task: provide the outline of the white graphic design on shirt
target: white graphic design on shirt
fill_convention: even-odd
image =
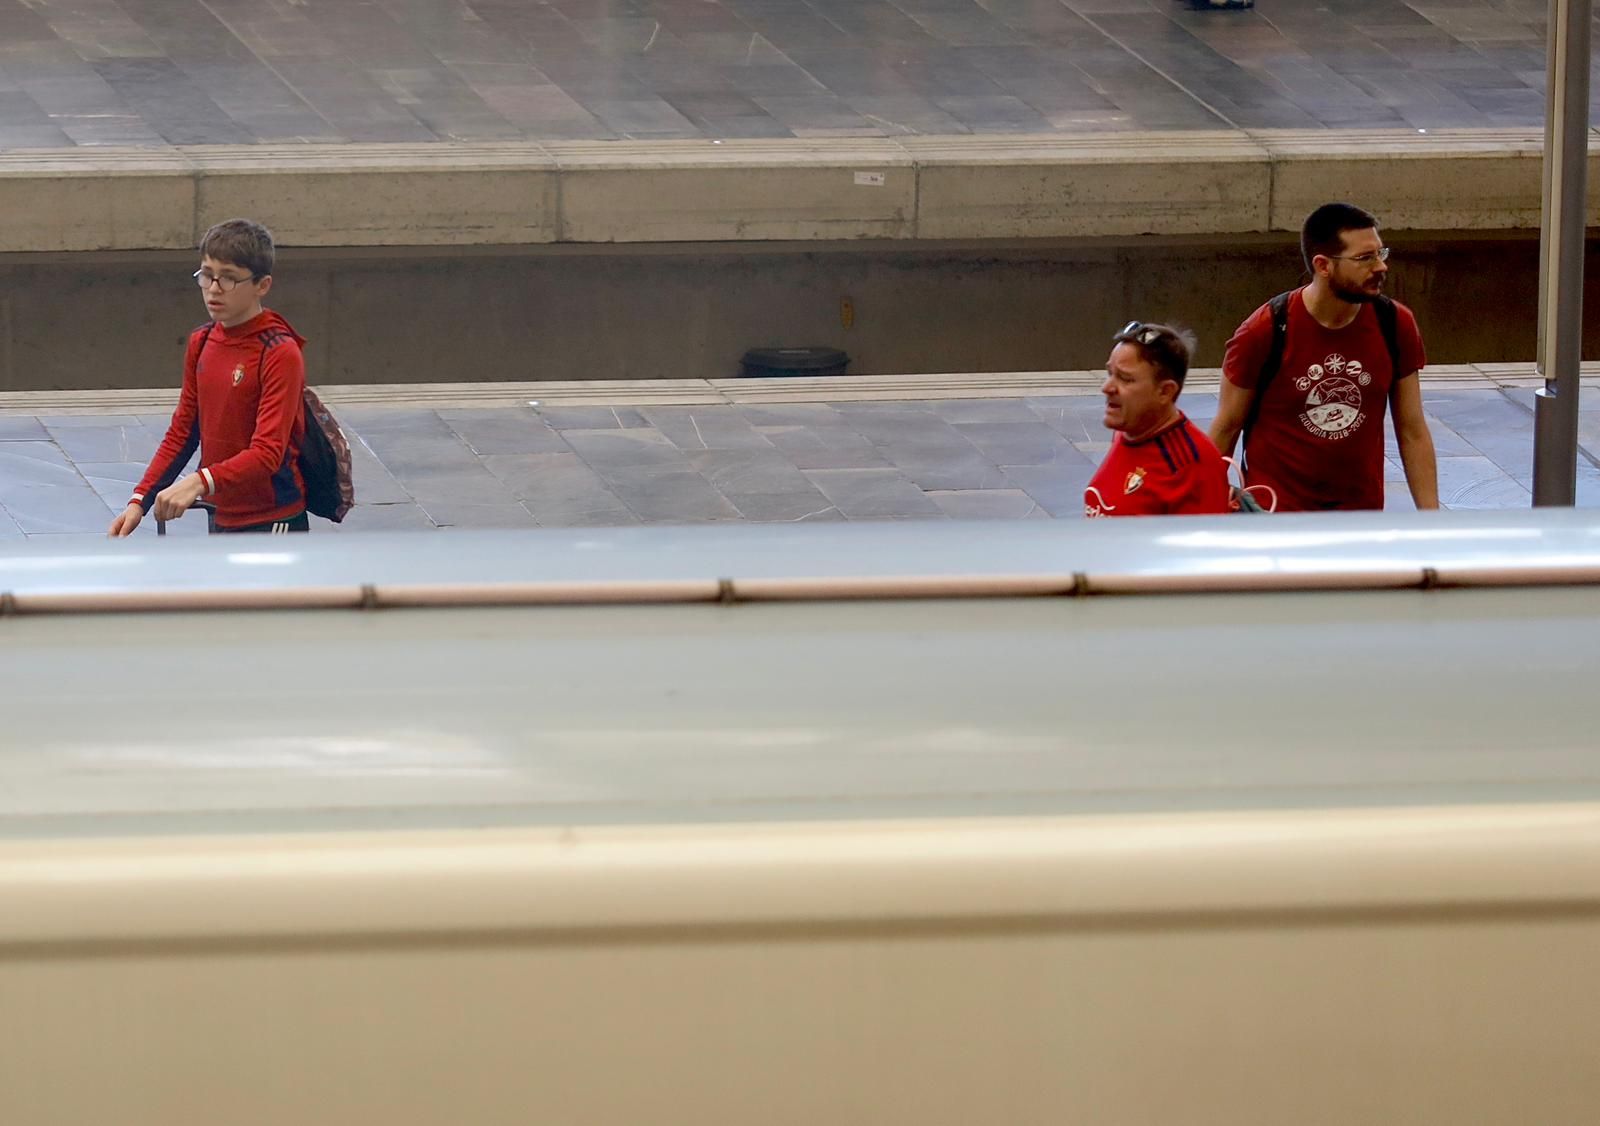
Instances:
[[[1367,414],[1362,409],[1362,388],[1370,384],[1371,378],[1358,360],[1348,360],[1340,354],[1330,354],[1321,363],[1308,365],[1305,375],[1296,380],[1295,388],[1306,393],[1306,409],[1299,417],[1301,424],[1309,433],[1332,440],[1347,438],[1361,427]]]
[[[1115,511],[1115,506],[1108,505],[1097,487],[1091,485],[1086,487],[1085,494],[1085,517],[1099,517]]]

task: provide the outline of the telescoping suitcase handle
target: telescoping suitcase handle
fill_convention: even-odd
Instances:
[[[209,524],[215,510],[213,505],[203,500],[198,500],[191,507],[190,511],[205,511]],[[158,536],[165,536],[167,521],[157,518],[156,523],[156,531]]]

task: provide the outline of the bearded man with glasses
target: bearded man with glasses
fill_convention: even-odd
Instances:
[[[1301,247],[1311,283],[1273,298],[1243,321],[1226,347],[1218,409],[1209,434],[1217,449],[1229,456],[1243,433],[1245,485],[1271,488],[1278,512],[1384,508],[1384,413],[1391,410],[1406,481],[1416,509],[1438,508],[1437,468],[1433,443],[1424,416],[1418,373],[1427,360],[1413,312],[1383,294],[1389,254],[1371,214],[1349,203],[1328,203],[1309,214],[1302,228]]]

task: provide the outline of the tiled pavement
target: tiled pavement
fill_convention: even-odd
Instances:
[[[802,137],[1035,133],[1152,129],[1528,127],[1542,122],[1547,0],[1259,0],[1251,12],[1195,12],[1181,0],[0,0],[0,150],[87,146],[661,138]]]
[[[1081,518],[1082,489],[1106,445],[1098,396],[1080,394],[1010,398],[671,407],[346,407],[338,411],[354,446],[358,506],[339,531],[473,527],[581,526],[722,521]],[[167,420],[163,415],[0,416],[0,540],[102,534],[155,448]],[[1424,389],[1439,458],[1442,498],[1453,508],[1518,508],[1530,504],[1533,400],[1530,389]],[[1583,413],[1579,504],[1600,506],[1600,410]],[[1410,503],[1391,441],[1389,467],[1391,507],[1406,508]],[[1210,418],[1216,394],[1193,389],[1183,399],[1191,418]],[[192,516],[172,524],[172,534],[203,534],[203,521]],[[154,534],[148,520],[136,534]]]

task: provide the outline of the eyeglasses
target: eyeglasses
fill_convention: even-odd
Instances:
[[[1346,260],[1362,265],[1372,265],[1378,262],[1387,262],[1392,248],[1385,246],[1375,251],[1369,252],[1354,256],[1325,256],[1334,260]]]
[[[1113,342],[1131,342],[1148,347],[1170,334],[1160,327],[1148,325],[1136,319],[1127,323],[1123,328],[1113,335]]]
[[[222,293],[231,292],[236,286],[245,282],[254,282],[259,280],[260,276],[253,274],[246,278],[237,278],[227,275],[212,274],[203,268],[194,272],[193,277],[201,289],[207,289],[214,283]]]

